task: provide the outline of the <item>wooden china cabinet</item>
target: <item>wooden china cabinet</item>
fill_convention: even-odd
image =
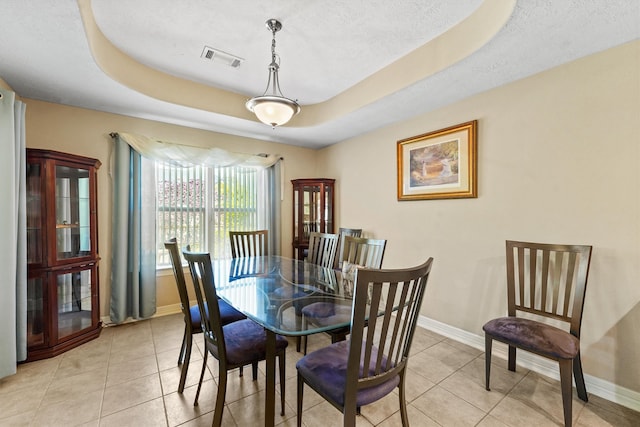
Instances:
[[[27,293],[27,362],[54,356],[99,336],[101,328],[99,312],[97,233],[97,170],[101,164],[99,160],[47,150],[28,149],[26,171],[27,249],[28,278]]]
[[[335,179],[319,178],[317,179],[296,179],[291,181],[293,185],[293,247],[294,257],[301,260],[305,258],[309,246],[309,232],[334,233],[334,221]]]

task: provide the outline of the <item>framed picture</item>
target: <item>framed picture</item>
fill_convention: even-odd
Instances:
[[[447,128],[397,141],[397,148],[398,200],[414,200],[460,198],[477,198],[477,119]]]

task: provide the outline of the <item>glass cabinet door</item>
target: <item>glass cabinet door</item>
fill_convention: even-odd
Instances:
[[[46,283],[46,275],[29,278],[27,282],[27,345],[30,347],[39,346],[45,344],[45,321],[44,304],[44,294]]]
[[[42,199],[43,190],[42,185],[42,163],[27,163],[26,168],[26,205],[27,239],[27,264],[43,264],[44,238],[42,208],[43,204]]]
[[[74,168],[62,165],[56,165],[55,193],[56,221],[56,251],[58,260],[87,256],[91,254],[91,234],[89,194],[90,185],[89,178],[89,170]]]
[[[334,179],[318,178],[320,179],[300,179],[292,180],[293,188],[293,222],[292,245],[294,249],[294,255],[299,259],[305,259],[308,247],[309,237],[310,232],[333,233],[333,221],[334,213],[333,209],[334,197]]]
[[[65,337],[92,326],[92,292],[94,277],[94,266],[69,272],[61,272],[55,275],[57,298],[58,328],[58,339],[62,339]]]

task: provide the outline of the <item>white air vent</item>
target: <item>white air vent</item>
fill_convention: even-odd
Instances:
[[[238,68],[241,64],[244,59],[220,50],[205,46],[202,52],[201,57],[205,59],[220,63],[225,64],[234,68]]]

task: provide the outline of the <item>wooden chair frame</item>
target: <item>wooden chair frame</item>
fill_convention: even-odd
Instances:
[[[490,376],[492,341],[496,340],[508,344],[508,370],[515,371],[516,365],[516,347],[556,361],[559,365],[565,426],[572,426],[572,371],[575,379],[578,397],[584,401],[588,400],[583,375],[580,355],[579,342],[585,295],[592,247],[585,245],[564,245],[510,241],[506,241],[507,290],[508,318],[495,319],[484,326],[485,337],[486,389],[490,391]],[[545,333],[545,346],[537,348],[530,345],[528,340],[518,343],[492,332],[492,323],[497,321],[510,322],[517,328],[519,320],[508,320],[516,319],[519,312],[528,314],[528,319],[535,315],[539,319],[548,318],[557,320],[568,324],[568,332],[551,330],[546,322],[539,324],[546,331],[551,331],[564,341],[574,342],[578,350],[573,358],[556,354],[549,349],[555,342]],[[576,338],[565,337],[561,334],[569,334]]]
[[[229,231],[229,235],[230,239],[232,258],[236,258],[254,256],[263,256],[269,254],[268,235],[268,230],[257,230],[255,231]]]

